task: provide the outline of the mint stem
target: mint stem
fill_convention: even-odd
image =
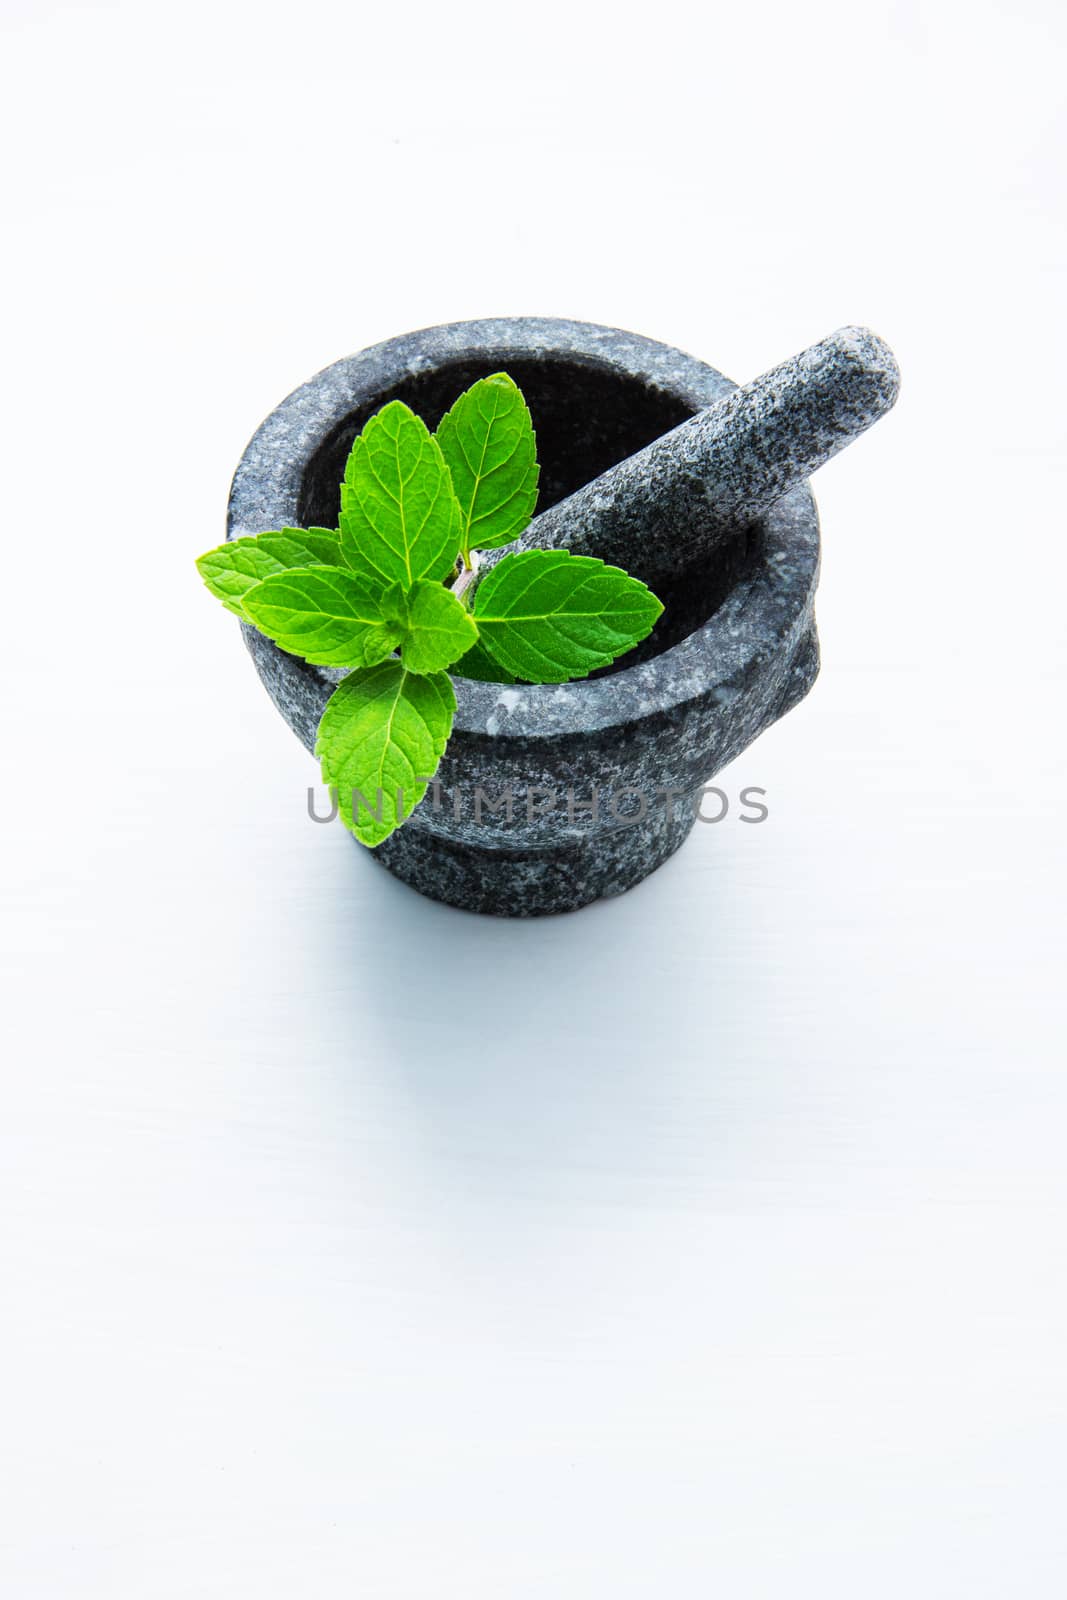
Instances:
[[[463,599],[465,591],[470,587],[477,573],[478,553],[473,551],[470,565],[465,565],[452,584],[452,592],[458,599]]]

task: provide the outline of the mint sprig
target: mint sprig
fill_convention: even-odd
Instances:
[[[617,568],[563,551],[528,550],[505,555],[475,587],[465,589],[479,551],[507,545],[524,530],[535,510],[539,469],[532,420],[518,387],[499,372],[472,385],[447,412],[434,436],[404,402],[391,401],[371,418],[353,444],[345,468],[338,530],[286,528],[228,542],[199,558],[197,565],[207,587],[230,610],[286,650],[315,665],[353,668],[333,692],[321,718],[316,745],[324,781],[337,790],[340,816],[359,840],[372,849],[408,820],[438,768],[451,732],[456,703],[448,669],[458,676],[498,682],[558,683],[585,676],[624,654],[648,635],[664,608],[644,584]],[[452,589],[458,562],[464,567],[463,583]]]

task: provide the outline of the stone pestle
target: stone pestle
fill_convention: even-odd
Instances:
[[[654,587],[706,561],[727,539],[753,522],[892,407],[899,391],[899,369],[890,348],[874,333],[863,327],[846,327],[768,371],[682,423],[535,518],[511,549],[563,548],[621,566]],[[501,549],[485,559],[486,568],[506,553]]]

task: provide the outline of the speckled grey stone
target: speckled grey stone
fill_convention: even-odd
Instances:
[[[879,337],[866,328],[846,327],[726,396],[537,517],[513,548],[564,548],[623,566],[655,588],[696,562],[705,562],[717,547],[751,524],[893,406],[899,390],[899,371],[893,354]],[[509,552],[501,550],[485,560],[486,569]]]
[[[635,885],[677,849],[693,826],[692,800],[711,777],[808,691],[819,668],[813,609],[819,558],[818,521],[810,490],[804,484],[790,491],[738,537],[686,569],[683,582],[659,589],[667,607],[651,640],[604,675],[571,684],[509,687],[456,678],[457,715],[436,795],[431,791],[407,825],[372,853],[381,864],[425,894],[470,910],[520,917],[569,910]],[[503,319],[446,325],[394,339],[332,365],[285,399],[256,432],[237,468],[229,500],[228,538],[288,525],[335,524],[343,464],[352,439],[370,415],[392,397],[403,398],[433,427],[459,391],[479,376],[504,368],[514,376],[531,404],[542,463],[541,506],[551,506],[733,390],[732,383],[708,365],[670,347],[607,327],[553,319]],[[338,672],[306,665],[245,625],[245,639],[265,686],[288,723],[309,749]],[[514,813],[474,810],[478,788],[492,801],[510,789]],[[581,809],[596,788],[600,814]],[[547,791],[558,797],[555,809],[543,815]],[[644,801],[643,821],[625,820]]]

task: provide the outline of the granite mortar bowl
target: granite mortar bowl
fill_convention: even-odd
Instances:
[[[714,557],[655,587],[666,607],[651,639],[599,675],[563,685],[507,686],[454,678],[458,712],[438,780],[406,825],[371,853],[387,870],[426,895],[464,909],[512,917],[568,911],[634,886],[668,858],[689,835],[703,785],[809,691],[819,668],[813,607],[819,564],[818,518],[806,484]],[[353,438],[375,411],[392,398],[404,399],[432,428],[466,385],[501,369],[520,385],[532,412],[541,464],[539,511],[553,504],[736,387],[717,370],[671,347],[605,326],[556,319],[507,318],[441,325],[385,342],[329,366],[284,400],[255,433],[237,467],[229,499],[227,538],[288,526],[336,525],[344,463]],[[279,711],[310,751],[327,698],[344,673],[308,665],[242,624],[257,671]],[[641,551],[635,549],[628,569],[642,577]]]

